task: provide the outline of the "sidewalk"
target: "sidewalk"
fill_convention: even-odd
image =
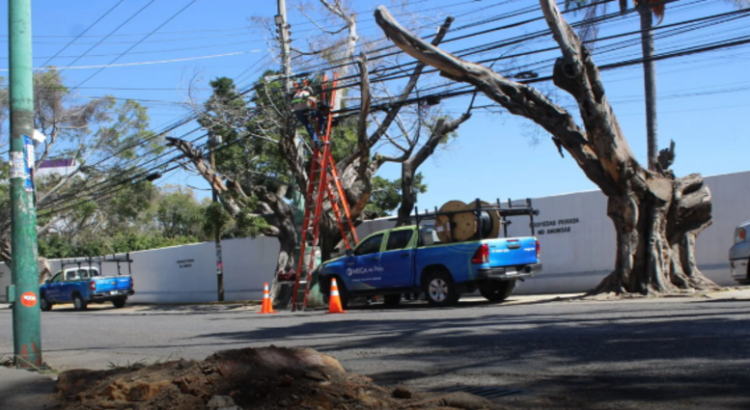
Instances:
[[[9,368],[0,365],[0,410],[45,410],[54,408],[56,405],[54,398],[54,390],[55,382],[52,375],[45,375],[34,372]]]

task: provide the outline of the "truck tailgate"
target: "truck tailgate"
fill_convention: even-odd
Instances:
[[[523,265],[538,263],[536,241],[535,237],[520,237],[522,238],[500,239],[493,240],[488,243],[489,247],[489,265],[493,267]]]
[[[112,276],[110,277],[103,277],[95,279],[96,284],[96,288],[95,293],[108,293],[120,291],[126,291],[130,290],[131,286],[131,276]]]

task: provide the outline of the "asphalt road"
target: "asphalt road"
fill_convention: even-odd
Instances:
[[[499,400],[509,408],[676,409],[708,408],[750,409],[750,292],[740,292],[738,297],[653,300],[550,302],[545,300],[516,305],[495,305],[482,302],[464,302],[454,308],[436,309],[419,304],[390,309],[380,308],[351,309],[347,314],[331,315],[315,312],[260,315],[248,308],[201,306],[178,308],[160,307],[117,310],[108,307],[81,312],[57,308],[42,315],[44,360],[55,368],[106,368],[111,364],[123,365],[140,360],[150,362],[172,358],[202,359],[219,350],[253,346],[309,346],[338,358],[349,371],[365,374],[384,384],[402,384],[425,389],[455,385],[492,386],[523,391]],[[11,310],[1,309],[0,318],[0,356],[12,352]]]

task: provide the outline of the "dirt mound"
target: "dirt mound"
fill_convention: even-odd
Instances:
[[[126,410],[241,410],[248,409],[271,410],[292,409],[309,410],[440,409],[482,410],[499,408],[488,400],[463,393],[435,396],[416,393],[404,388],[388,389],[373,384],[372,380],[364,376],[347,373],[336,359],[311,349],[271,348],[229,350],[216,353],[202,361],[179,360],[148,366],[139,365],[103,371],[71,370],[60,374],[57,386],[61,410],[107,409]]]

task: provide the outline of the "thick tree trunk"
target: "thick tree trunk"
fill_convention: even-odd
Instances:
[[[623,135],[606,95],[597,66],[570,26],[565,22],[553,0],[539,0],[547,22],[563,55],[556,63],[553,75],[555,85],[571,94],[577,100],[585,131],[581,129],[572,115],[535,89],[527,85],[512,81],[481,65],[464,61],[424,41],[399,25],[383,5],[375,11],[376,21],[397,46],[418,60],[437,68],[444,77],[471,84],[512,113],[530,119],[544,128],[568,151],[590,180],[596,184],[609,199],[608,214],[614,223],[617,235],[617,253],[614,271],[596,288],[596,292],[676,293],[717,288],[697,268],[694,253],[695,236],[711,222],[711,194],[697,173],[675,180],[667,170],[649,171],[638,164]]]
[[[401,185],[401,202],[397,214],[398,218],[396,226],[405,226],[411,224],[411,216],[416,202],[416,198],[414,182],[414,171],[411,160],[407,160],[402,164]]]
[[[294,214],[294,209],[284,198],[286,189],[282,187],[279,192],[270,192],[264,187],[258,186],[253,191],[259,200],[258,209],[268,223],[273,226],[273,231],[269,233],[277,237],[279,244],[279,252],[277,256],[277,265],[273,277],[271,289],[271,296],[274,307],[283,308],[289,305],[292,294],[291,285],[287,282],[279,282],[279,275],[294,273],[296,266],[295,256],[298,244],[298,234],[295,223]]]
[[[694,255],[695,238],[700,231],[711,224],[711,195],[700,176],[695,174],[671,182],[666,188],[671,189],[670,195],[662,197],[650,194],[639,195],[632,191],[627,195],[609,197],[608,214],[614,224],[617,236],[617,253],[614,271],[598,285],[593,293],[612,292],[618,293],[671,294],[715,289],[719,287],[706,278],[697,268]]]
[[[297,235],[294,229],[294,219],[287,221],[281,221],[280,231],[277,237],[280,247],[277,259],[277,264],[271,287],[271,294],[272,302],[275,308],[284,308],[289,305],[292,295],[293,286],[288,282],[279,282],[279,274],[292,273],[296,270],[295,261],[297,242]]]
[[[346,166],[343,170],[339,168],[340,176],[340,181],[350,208],[350,214],[355,226],[359,224],[359,220],[365,207],[369,201],[371,190],[370,181],[382,163],[378,161],[368,161],[364,169],[360,165],[364,158],[358,158]],[[344,247],[343,238],[339,227],[330,211],[330,205],[327,201],[323,207],[320,230],[321,244],[321,261],[330,260],[336,250],[343,253]]]
[[[647,131],[648,163],[649,170],[653,171],[657,170],[656,166],[658,151],[657,116],[656,83],[655,61],[653,61],[654,49],[653,26],[653,15],[652,10],[648,2],[644,2],[637,7],[640,17],[643,60],[645,100]]]

